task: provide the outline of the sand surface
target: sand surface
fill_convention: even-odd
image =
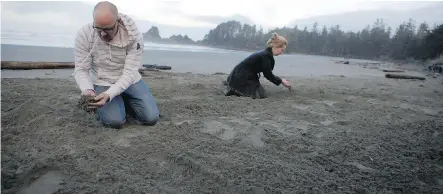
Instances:
[[[443,79],[431,78],[425,81],[396,80],[380,78],[368,78],[360,79],[336,76],[317,78],[288,77],[294,85],[295,93],[290,93],[283,87],[272,86],[266,79],[262,81],[270,95],[268,99],[254,100],[249,98],[227,97],[220,95],[221,80],[227,75],[209,75],[178,73],[154,72],[145,78],[158,102],[163,117],[157,125],[151,127],[129,124],[120,130],[102,128],[95,117],[77,108],[79,93],[74,81],[65,79],[2,79],[1,91],[2,153],[2,193],[125,193],[394,193],[443,193]]]

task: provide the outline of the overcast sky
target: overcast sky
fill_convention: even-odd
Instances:
[[[239,14],[247,17],[257,24],[268,26],[282,26],[287,24],[294,19],[306,18],[314,16],[340,13],[350,11],[373,9],[384,9],[405,10],[427,5],[426,3],[420,2],[377,1],[349,0],[265,0],[259,3],[259,0],[146,0],[142,1],[126,0],[110,0],[115,3],[122,12],[131,14],[142,20],[148,20],[159,23],[171,25],[179,25],[185,27],[213,27],[213,24],[197,19],[207,16],[230,16],[235,14]],[[93,5],[100,1],[88,1],[88,4]]]
[[[185,34],[195,40],[201,40],[207,32],[222,22],[233,19],[245,23],[254,24],[263,27],[265,31],[276,27],[291,26],[295,25],[291,21],[297,20],[297,24],[303,24],[309,27],[319,20],[321,25],[341,25],[343,29],[357,31],[372,23],[378,17],[393,17],[385,13],[394,13],[389,10],[411,10],[430,5],[437,2],[385,1],[353,0],[265,0],[260,3],[256,0],[109,0],[119,7],[119,12],[131,15],[138,23],[138,27],[144,33],[153,25],[159,27],[161,37],[167,37],[178,34]],[[15,31],[37,33],[55,33],[59,34],[74,33],[82,26],[92,21],[92,8],[99,0],[91,0],[80,2],[52,2],[48,1],[38,2],[1,2],[1,23],[2,31]],[[420,20],[432,20],[431,23],[441,23],[441,14],[439,15],[441,4],[436,11],[432,9],[433,14],[426,9],[420,15],[411,15],[407,13],[398,18],[392,18],[390,25],[396,26],[401,22],[407,21],[408,17],[414,17]],[[346,14],[338,18],[330,15],[362,10],[382,10],[387,10],[363,17],[358,17],[364,12],[359,12],[350,18]],[[328,21],[324,19],[312,19],[321,15],[333,21]],[[309,18],[303,23],[303,18]],[[430,17],[421,17],[424,15]]]

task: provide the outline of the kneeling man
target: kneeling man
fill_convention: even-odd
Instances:
[[[139,71],[143,53],[144,43],[142,34],[139,32],[135,23],[129,16],[119,13],[115,5],[106,1],[98,3],[95,7],[93,13],[93,23],[83,26],[78,32],[75,41],[75,69],[74,74],[76,82],[84,96],[95,96],[95,102],[90,104],[93,108],[97,108],[100,120],[105,126],[115,128],[121,128],[126,121],[126,112],[133,115],[138,120],[145,125],[155,125],[159,117],[159,110],[147,84],[141,78]]]

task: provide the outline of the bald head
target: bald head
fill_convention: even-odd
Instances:
[[[105,26],[113,24],[117,19],[118,15],[118,11],[117,7],[113,4],[107,1],[103,1],[98,3],[97,4],[94,8],[93,14],[94,22],[99,25],[101,26]]]
[[[102,40],[109,42],[110,41],[114,38],[118,31],[117,18],[118,20],[118,12],[117,7],[113,4],[107,1],[101,1],[103,2],[99,2],[94,8],[93,14],[94,26],[94,27]]]

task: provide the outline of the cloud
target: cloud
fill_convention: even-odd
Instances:
[[[4,22],[9,24],[18,23],[26,23],[40,25],[51,25],[58,26],[58,28],[63,28],[75,26],[83,25],[91,20],[89,11],[90,10],[88,5],[84,6],[76,2],[2,2],[1,12],[2,28]]]
[[[241,23],[254,24],[254,22],[248,18],[244,16],[240,15],[233,15],[228,17],[216,16],[209,16],[191,15],[184,15],[187,17],[191,19],[196,21],[200,21],[207,22],[213,24],[214,27],[219,24],[230,20],[235,20],[240,22]]]
[[[113,3],[119,8],[119,12],[133,16],[134,19],[143,20],[147,20],[156,23],[160,23],[166,25],[186,27],[213,27],[213,24],[203,21],[196,21],[189,17],[184,16],[182,9],[182,2],[176,1],[163,1],[159,0],[139,1],[129,1],[109,0]],[[89,1],[85,2],[91,5],[95,5],[98,1]]]

